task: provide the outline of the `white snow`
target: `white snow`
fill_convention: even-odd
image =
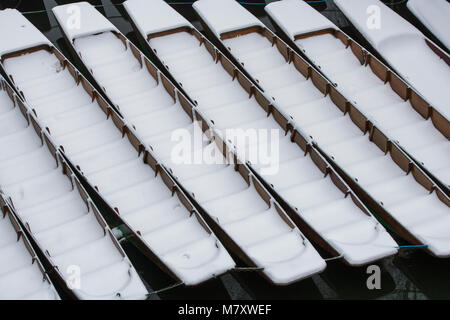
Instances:
[[[13,214],[7,213],[4,217],[3,213],[0,217],[0,255],[2,258],[2,263],[0,267],[0,299],[5,300],[25,300],[30,299],[53,300],[59,299],[59,295],[55,290],[48,278],[43,272],[43,268],[34,251],[30,252],[28,248],[32,250],[28,240],[24,234]],[[6,203],[6,195],[0,194],[0,195]],[[0,95],[4,95],[4,91],[1,91]],[[17,230],[14,225],[18,228]]]
[[[450,165],[448,161],[450,154],[450,144],[447,138],[434,127],[430,119],[426,120],[413,108],[409,101],[405,101],[394,92],[389,84],[384,82],[374,75],[370,67],[361,65],[350,49],[345,47],[341,40],[328,33],[295,40],[295,43],[307,56],[330,80],[338,85],[338,89],[346,96],[349,101],[353,101],[358,108],[362,112],[386,134],[396,141],[411,155],[446,185],[450,185]],[[266,10],[277,22],[282,25],[291,38],[309,32],[309,28],[300,29],[292,28],[289,24],[290,20],[295,19],[299,20],[307,16],[311,19],[327,19],[307,4],[298,0],[286,0],[269,4]],[[335,25],[334,29],[339,30]],[[262,81],[263,86],[267,85]]]
[[[425,215],[427,211],[418,210],[408,204],[414,199],[428,195],[428,191],[415,181],[412,175],[407,175],[393,162],[389,155],[381,151],[375,144],[370,142],[368,133],[364,135],[350,119],[349,114],[345,115],[333,103],[329,97],[325,97],[313,84],[311,80],[307,80],[298,72],[299,79],[291,75],[296,70],[292,62],[286,62],[276,46],[266,48],[271,41],[255,32],[237,37],[221,40],[224,45],[244,67],[251,76],[256,79],[267,94],[273,96],[277,107],[292,117],[294,123],[300,126],[303,131],[314,140],[345,170],[354,178],[399,221],[425,243],[430,244],[430,249],[438,255],[449,256],[450,250],[425,236],[433,234],[433,229],[427,229],[427,233],[421,232],[408,220],[411,216],[418,216],[429,223],[442,224],[447,225],[450,212],[447,205],[440,201],[435,193],[429,196],[434,200],[429,204],[448,214],[431,217]],[[430,120],[426,121],[409,106],[405,106],[397,95],[390,105],[395,106],[395,110],[383,108],[377,108],[375,118],[395,137],[412,150],[436,144],[449,143],[446,138],[435,129]],[[348,50],[340,48],[336,51],[320,55],[316,58],[327,75],[336,76],[338,85],[340,76],[347,77],[355,70],[364,69],[365,73],[359,72],[352,84],[348,84],[347,89],[366,82],[371,86],[387,87],[365,67],[361,65],[354,55]],[[318,200],[314,198],[314,191],[322,190],[322,201],[339,201],[339,193],[330,188],[324,192],[329,185],[314,181],[308,184],[286,190],[282,189],[277,191],[286,198],[295,197],[299,208],[303,210],[303,214],[319,225],[321,231],[328,230],[328,225],[316,218],[321,214],[308,215],[309,210],[317,205]],[[313,52],[320,52],[317,46],[310,45],[312,39],[320,37],[334,38],[331,34],[307,38],[305,46]],[[408,206],[409,214],[405,216],[398,214],[397,206]],[[214,15],[205,15],[208,26],[215,25]],[[440,166],[448,167],[448,154],[438,161]],[[385,117],[400,117],[402,121],[386,122]],[[280,78],[293,79],[279,87]],[[358,225],[352,216],[348,224]],[[377,100],[378,95],[372,94],[370,100]],[[379,172],[385,172],[390,174],[380,177]],[[376,84],[371,85],[372,77],[377,80]],[[440,236],[441,231],[436,229],[436,235]],[[343,213],[342,222],[347,218]],[[345,236],[350,240],[350,233]],[[306,14],[311,17],[311,11]]]
[[[432,1],[422,0],[410,0],[406,3],[408,8],[433,34],[438,39],[450,50],[450,35],[448,31],[450,28],[450,22],[449,18],[450,14],[450,4],[445,0],[436,0]]]
[[[15,208],[22,221],[27,224],[42,250],[46,251],[65,279],[71,275],[69,266],[81,266],[82,261],[86,261],[81,270],[81,290],[75,289],[75,293],[79,298],[86,299],[100,298],[111,299],[119,292],[125,297],[138,295],[143,296],[147,291],[128,259],[123,257],[120,251],[118,251],[108,233],[109,229],[99,224],[93,212],[92,208],[88,209],[74,185],[75,179],[71,180],[61,172],[61,167],[51,155],[46,145],[41,142],[32,125],[25,121],[17,106],[9,99],[0,99],[0,117],[1,127],[15,125],[15,130],[0,133],[0,147],[3,151],[0,160],[0,184],[3,191],[11,197]],[[16,273],[7,278],[0,279],[0,283],[12,284],[19,290],[24,287],[19,285],[22,280],[30,279],[30,286],[36,286],[36,281],[31,278],[36,270],[18,268],[22,260],[17,260]],[[99,267],[110,266],[114,277],[108,279]],[[116,287],[104,292],[102,287],[107,282]],[[19,248],[15,245],[1,248],[10,248],[10,253],[18,252]],[[46,295],[36,293],[28,298],[37,299]],[[12,114],[17,118],[13,122],[11,117],[5,118],[4,114]],[[98,242],[104,243],[101,248],[91,245]],[[64,256],[70,256],[70,259],[62,261]],[[2,90],[0,95],[6,96],[6,92]],[[25,278],[21,280],[17,279],[21,274]],[[11,295],[16,294],[20,297],[19,292],[11,292]],[[12,256],[7,261],[15,261]],[[4,252],[0,256],[5,257]]]
[[[4,30],[2,40],[0,43],[0,56],[27,48],[50,44],[47,38],[36,28],[18,11],[14,9],[5,9],[0,11],[0,30]]]
[[[450,117],[450,109],[448,105],[450,98],[450,92],[447,87],[450,82],[450,68],[443,59],[433,52],[426,42],[427,38],[421,32],[379,0],[334,0],[335,3],[352,23],[398,74],[421,94],[430,103],[448,118]],[[378,6],[380,10],[381,20],[380,28],[368,28],[366,8],[372,5]],[[442,51],[443,55],[449,56]]]
[[[93,102],[81,84],[77,84],[66,68],[62,68],[57,57],[48,51],[41,50],[17,57],[6,59],[3,66],[8,73],[13,75],[16,84],[24,94],[28,102],[35,110],[42,123],[49,128],[53,139],[60,145],[64,146],[64,151],[74,165],[78,165],[92,186],[96,186],[103,197],[112,207],[117,209],[126,223],[128,215],[133,215],[135,224],[130,224],[131,228],[140,232],[144,241],[169,267],[186,285],[194,285],[209,279],[215,275],[224,273],[234,265],[232,259],[214,235],[205,230],[195,216],[190,213],[165,185],[160,176],[156,177],[151,167],[143,162],[143,155],[139,156],[128,141],[116,127],[111,119],[107,119],[97,102]],[[60,97],[68,98],[69,93],[72,106],[69,110],[62,106]],[[210,243],[211,245],[202,247],[210,251],[200,252],[196,243]],[[90,6],[84,5],[81,14],[85,15]],[[177,240],[177,247],[170,247],[170,243]],[[195,236],[196,244],[191,241],[188,236]],[[114,75],[116,79],[121,75],[123,70],[119,70],[119,74]],[[210,259],[206,260],[202,257],[209,255]],[[98,67],[107,70],[104,64]],[[121,90],[133,88],[125,86]],[[192,263],[199,265],[193,269]],[[156,85],[154,80],[149,87]],[[169,205],[162,206],[162,201]],[[110,75],[115,70],[109,70]]]
[[[105,90],[112,102],[119,107],[128,122],[136,126],[137,132],[144,142],[152,146],[160,161],[169,167],[178,180],[194,197],[253,261],[255,265],[264,267],[265,274],[275,282],[286,284],[311,275],[324,269],[326,264],[308,241],[302,244],[303,238],[299,230],[286,224],[276,211],[273,205],[269,206],[259,195],[253,185],[249,185],[226,159],[222,158],[223,164],[182,164],[174,162],[171,151],[176,142],[171,139],[171,133],[177,129],[187,130],[192,136],[200,130],[182,108],[179,101],[174,101],[165,90],[161,81],[157,84],[145,67],[136,70],[132,67],[137,61],[133,54],[121,54],[119,59],[102,63],[101,56],[120,56],[123,49],[121,40],[109,32],[97,34],[94,30],[92,35],[78,38],[73,42],[74,48],[97,81]],[[211,244],[198,242],[195,230],[186,229],[185,233],[198,249],[192,262],[192,267],[196,267],[211,258],[212,252],[210,248]],[[108,69],[114,79],[120,79],[122,74],[126,74],[128,86],[117,86],[106,78],[98,76],[98,67]],[[214,149],[216,153],[221,153],[213,141],[209,141],[203,133],[204,147]],[[178,247],[180,239],[175,236],[170,243],[166,243],[165,251]],[[128,215],[130,223],[141,222],[145,218],[133,213]],[[154,214],[162,224],[173,223],[161,213]],[[201,147],[192,141],[189,152],[191,156]],[[182,263],[182,258],[173,256],[173,264]],[[184,230],[187,226],[181,221],[178,226]],[[198,46],[197,40],[185,44]],[[138,73],[144,73],[145,77],[133,77]],[[146,100],[148,88],[152,94]],[[136,106],[146,106],[136,112]],[[263,250],[269,246],[271,251]],[[127,46],[126,53],[131,50]],[[149,239],[155,237],[150,234]],[[179,68],[184,68],[182,63]]]
[[[189,27],[191,26],[190,22],[180,15],[175,12],[166,2],[159,0],[128,0],[123,2],[123,6],[129,15],[132,21],[134,21],[141,34],[143,34],[145,37],[150,34],[165,31],[174,28]]]
[[[265,6],[265,10],[267,13],[291,40],[294,40],[296,36],[300,34],[323,30],[331,28],[331,29],[335,29],[336,27],[333,23],[321,14],[316,14],[316,10],[302,0],[285,0],[281,1],[272,2]]]
[[[77,2],[71,4],[59,6],[55,6],[52,10],[59,23],[63,26],[67,37],[71,41],[76,38],[91,34],[94,32],[102,32],[111,31],[117,29],[106,19],[102,19],[103,16],[97,10],[95,15],[90,11],[86,14],[91,5],[87,2]],[[76,16],[80,18],[79,23],[75,20]]]
[[[215,1],[217,0],[203,0],[194,2],[193,7],[200,16],[201,18],[208,17],[215,22],[212,26],[212,31],[218,35],[227,32],[243,29],[250,27],[257,26],[264,27],[264,25],[254,16],[246,10],[241,10],[242,6],[235,1],[231,0]],[[234,17],[231,21],[230,17]]]
[[[286,136],[281,131],[278,139],[280,160],[278,160],[279,170],[277,174],[264,176],[267,182],[273,184],[275,190],[293,207],[298,207],[299,213],[317,231],[330,241],[335,249],[351,264],[363,264],[396,253],[395,243],[383,228],[370,216],[365,215],[353,202],[337,189],[329,177],[325,177],[311,160],[310,155],[304,155],[303,151]],[[216,65],[211,57],[198,59],[207,53],[204,45],[199,46],[198,40],[186,32],[177,33],[150,39],[149,43],[172,74],[192,98],[198,102],[198,107],[209,118],[213,120],[217,128],[223,131],[228,128],[240,129],[259,128],[280,130],[278,125],[272,117],[268,118],[253,96],[249,98],[247,92],[222,68],[220,63]],[[346,223],[342,223],[342,218],[330,209],[330,204],[342,200],[354,213],[355,219],[348,219]],[[361,241],[356,222],[369,224],[376,235],[371,242]],[[271,57],[275,54],[270,46],[259,43],[258,36],[252,35],[259,48],[263,48],[265,55]],[[303,212],[309,208],[316,208],[324,218],[317,220],[310,218]],[[259,146],[248,144],[236,151],[242,156],[249,155],[249,151]],[[196,61],[197,70],[183,70],[183,65]],[[344,233],[334,235],[334,238],[328,237],[327,232],[346,229]],[[351,237],[352,245],[361,250],[349,250],[349,240],[343,236],[356,235]],[[254,56],[245,62],[254,63],[257,70],[261,66]],[[304,99],[304,96],[293,96],[290,102],[295,103],[295,99]],[[240,51],[248,54],[252,46],[248,46]],[[256,170],[262,169],[260,164],[252,164]],[[188,46],[189,50],[183,51],[182,44]],[[291,71],[289,79],[296,79]],[[259,147],[264,145],[267,141],[261,141]],[[231,17],[225,17],[233,24]],[[197,46],[191,44],[197,41]],[[177,50],[171,50],[176,46]]]

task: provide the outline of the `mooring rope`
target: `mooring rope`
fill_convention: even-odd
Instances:
[[[343,258],[344,256],[342,253],[341,255],[334,257],[332,257],[324,259],[324,261],[331,261]]]
[[[176,283],[168,286],[161,289],[150,292],[144,296],[148,297],[147,298],[151,296],[151,295],[158,294],[162,292],[164,292],[175,288],[179,286],[184,284],[185,283],[181,281],[181,282]]]
[[[406,245],[393,247],[398,249],[409,248],[417,248],[428,247],[428,245],[424,244],[426,245]]]
[[[264,267],[234,267],[234,268],[230,270],[233,271],[242,271],[246,272],[255,271],[259,271],[264,270]]]

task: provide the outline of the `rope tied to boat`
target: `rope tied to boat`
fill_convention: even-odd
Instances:
[[[142,295],[126,296],[122,296],[121,293],[116,293],[116,297],[117,299],[136,300],[147,300],[153,295],[170,290],[184,284],[185,283],[181,281],[163,288],[149,292],[146,294]]]
[[[144,296],[147,298],[151,296],[151,295],[158,294],[162,292],[164,292],[175,288],[184,284],[183,280],[174,284],[168,286],[161,289],[150,292]]]
[[[324,259],[324,261],[331,261],[340,259],[344,257],[344,254],[340,254],[342,255],[337,256]]]
[[[260,271],[264,270],[264,267],[234,267],[234,268],[230,270],[232,271],[245,272]]]

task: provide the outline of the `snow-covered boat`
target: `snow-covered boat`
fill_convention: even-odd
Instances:
[[[32,113],[3,79],[0,94],[0,147],[2,151],[0,155],[0,183],[2,192],[8,197],[8,206],[26,228],[29,236],[39,248],[50,269],[49,274],[54,276],[55,283],[73,297],[80,299],[107,299],[128,298],[132,299],[145,298],[147,291],[139,276],[85,190],[52,141],[48,133],[41,125]],[[39,276],[38,263],[24,270],[19,267],[31,258],[21,250],[28,244],[25,240],[0,249],[2,274],[0,285],[9,285],[7,289],[1,291],[0,296],[5,297],[16,294],[20,296],[19,291],[34,288],[40,284],[44,287],[44,283],[38,281],[35,277]],[[51,292],[35,292],[29,299],[50,298]],[[4,228],[6,220],[2,220],[2,237],[5,241],[9,238]],[[5,274],[9,267],[16,269]],[[5,203],[1,207],[6,210]]]
[[[68,6],[56,6],[53,11],[62,30],[70,45],[105,95],[121,113],[129,124],[134,127],[144,143],[150,146],[162,164],[167,166],[180,184],[187,191],[203,210],[206,219],[227,246],[246,262],[247,266],[261,268],[261,274],[274,284],[285,285],[312,275],[323,270],[327,264],[321,257],[259,181],[243,163],[233,167],[235,156],[212,131],[209,137],[203,132],[209,129],[210,122],[201,119],[205,118],[146,57],[111,23],[91,5],[84,2],[69,5],[78,7],[82,16],[86,17],[82,26],[78,29],[69,29],[65,23],[68,17],[67,10]],[[202,136],[205,150],[213,148],[217,162],[178,163],[171,153],[176,141],[171,140],[171,135],[178,130],[183,130],[193,137],[197,130]],[[201,151],[193,142],[188,149],[190,159],[195,159],[195,152]],[[201,126],[194,120],[202,121]],[[224,146],[222,152],[219,146]]]
[[[0,192],[0,203],[2,214],[0,217],[0,255],[1,259],[0,274],[0,300],[58,300],[59,296],[44,269],[42,264],[31,245],[24,231],[14,215],[7,196]]]
[[[294,47],[298,48],[328,79],[336,85],[338,90],[375,124],[380,130],[401,147],[426,170],[447,193],[450,183],[450,143],[448,139],[450,135],[450,124],[444,116],[426,102],[414,89],[410,88],[394,73],[372,55],[344,33],[335,25],[306,3],[299,0],[289,0],[272,3],[266,6],[267,13],[285,34]]]
[[[143,146],[133,130],[59,51],[46,39],[44,35],[16,10],[4,10],[0,15],[0,21],[6,24],[8,28],[1,28],[0,37],[1,48],[0,52],[3,69],[38,118],[73,166],[80,172],[93,191],[98,193],[110,209],[106,214],[115,221],[126,234],[132,236],[131,241],[168,274],[187,285],[195,285],[219,275],[234,267],[234,261],[201,217],[188,198],[157,160],[150,149]]]
[[[202,113],[214,124],[214,128],[223,135],[229,145],[236,147],[240,157],[247,160],[252,151],[264,146],[267,142],[241,145],[228,141],[224,132],[228,129],[241,129],[282,130],[281,134],[274,138],[271,143],[279,146],[279,158],[271,162],[279,167],[277,171],[270,174],[263,173],[264,165],[260,162],[251,162],[251,168],[260,175],[277,199],[279,199],[292,219],[308,237],[328,250],[335,255],[342,256],[344,261],[351,265],[361,265],[396,253],[396,244],[387,232],[372,216],[356,195],[302,133],[292,127],[290,119],[276,109],[260,90],[255,86],[216,48],[187,21],[163,1],[149,1],[129,0],[124,3],[124,7],[138,33],[150,51],[156,55]]]
[[[450,13],[450,3],[446,0],[436,0],[432,1],[424,0],[408,0],[407,7],[424,26],[450,51],[450,19],[449,21]]]
[[[213,35],[268,95],[272,97],[276,106],[290,117],[292,123],[308,135],[329,159],[331,159],[368,202],[372,208],[396,230],[408,240],[415,244],[428,245],[427,250],[436,256],[447,258],[450,254],[450,211],[448,207],[449,200],[443,191],[438,189],[430,178],[403,153],[379,128],[378,122],[373,123],[341,94],[337,89],[303,60],[241,5],[231,0],[224,0],[217,3],[212,0],[200,0],[194,3],[195,10]],[[311,13],[296,19],[294,23],[315,27],[308,23]],[[336,68],[345,68],[345,60],[333,53],[331,59],[339,59]],[[360,62],[352,56],[354,63],[360,66]]]
[[[435,108],[449,119],[450,115],[450,109],[449,105],[450,95],[448,88],[450,81],[450,56],[428,39],[416,28],[379,0],[334,0],[336,5],[354,26],[372,46],[402,78],[414,88]]]

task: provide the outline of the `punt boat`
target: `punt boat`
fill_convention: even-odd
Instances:
[[[266,11],[273,21],[286,36],[289,42],[310,60],[343,94],[350,101],[388,136],[415,160],[439,185],[447,194],[450,182],[450,164],[448,160],[450,156],[450,125],[447,118],[426,101],[391,70],[343,32],[335,25],[303,1],[295,0],[277,2],[266,6]],[[302,23],[307,18],[308,23]]]

